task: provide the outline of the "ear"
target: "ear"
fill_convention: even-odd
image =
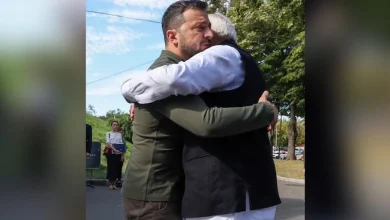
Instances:
[[[171,29],[167,31],[166,34],[168,42],[174,44],[174,45],[178,45],[178,33],[175,29]]]

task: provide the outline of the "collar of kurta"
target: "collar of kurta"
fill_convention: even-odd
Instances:
[[[229,40],[224,40],[224,41],[219,44],[221,45],[237,45],[235,41],[231,39],[227,39]]]
[[[178,62],[183,61],[185,60],[183,59],[174,53],[170,51],[166,50],[164,50],[162,51],[160,56],[163,56],[168,57],[172,59],[178,63]]]

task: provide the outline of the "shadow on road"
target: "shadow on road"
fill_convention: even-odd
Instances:
[[[277,206],[276,216],[275,220],[303,220],[305,219],[304,215],[305,209],[305,201],[301,199],[282,198],[282,202],[281,204]]]
[[[86,214],[87,220],[114,219],[124,219],[123,209],[120,191],[113,191],[109,190],[107,186],[104,187],[100,186],[96,186],[95,188],[91,188],[87,187],[86,192]],[[275,220],[304,220],[305,212],[305,202],[303,199],[303,189],[299,187],[304,187],[304,185],[297,185],[289,183],[281,183],[280,186],[282,204],[278,205],[277,207]],[[289,189],[287,185],[292,185]],[[293,198],[298,197],[300,198]]]

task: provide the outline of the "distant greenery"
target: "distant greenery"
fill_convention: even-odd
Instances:
[[[295,160],[295,146],[303,142],[299,138],[299,125],[296,117],[305,118],[304,108],[305,104],[304,89],[305,59],[305,0],[242,0],[238,1],[216,0],[206,0],[211,4],[208,12],[219,12],[225,14],[229,17],[236,29],[239,45],[250,52],[259,65],[259,68],[264,72],[264,76],[267,84],[267,89],[270,93],[270,99],[278,108],[281,115],[290,117],[287,123],[287,136],[282,137],[287,137],[288,153],[287,160]],[[283,138],[282,142],[286,142]]]
[[[115,110],[110,110],[103,116],[95,116],[96,112],[93,106],[89,105],[86,114],[87,112],[87,117],[86,122],[92,122],[90,123],[94,128],[96,124],[96,127],[97,131],[95,136],[95,131],[94,133],[94,137],[99,138],[95,140],[105,142],[105,136],[107,132],[111,130],[111,123],[113,120],[117,120],[120,124],[120,126],[123,130],[126,141],[130,142],[132,134],[131,130],[132,126],[132,124],[130,120],[129,119],[129,114],[124,112],[119,109]],[[92,123],[95,123],[95,125],[93,124]]]
[[[127,162],[130,157],[132,146],[130,142],[131,134],[131,122],[129,119],[129,114],[124,113],[119,110],[111,110],[107,112],[105,116],[94,116],[95,112],[93,106],[89,106],[86,115],[86,123],[91,125],[93,130],[93,135],[92,140],[94,141],[101,142],[101,151],[102,153],[106,143],[106,136],[107,132],[111,131],[111,125],[110,127],[111,121],[115,119],[119,121],[120,125],[124,132],[125,140],[126,138],[127,151],[125,155],[126,156],[126,160],[123,166],[123,173],[127,165]],[[105,179],[106,173],[107,163],[105,155],[101,155],[101,170],[94,170],[92,178],[97,179]],[[90,172],[87,172],[87,177],[90,178]]]
[[[275,159],[274,161],[277,175],[283,177],[297,179],[305,179],[304,171],[304,161],[298,160],[279,160]]]
[[[290,124],[290,120],[285,118],[282,122],[279,118],[279,121],[277,122],[276,129],[272,132],[271,133],[271,145],[274,146],[279,146],[283,147],[284,146],[288,146],[288,125]],[[297,136],[296,143],[295,141],[296,146],[304,145],[305,143],[305,122],[303,119],[298,119],[300,120],[297,120]]]

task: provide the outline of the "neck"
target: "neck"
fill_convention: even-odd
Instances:
[[[227,37],[218,37],[220,36],[214,38],[215,42],[214,40],[214,45],[218,45],[225,41],[226,40],[233,40],[231,38]]]
[[[175,54],[184,60],[185,60],[189,59],[183,55],[179,49],[180,48],[178,48],[171,44],[167,44],[169,45],[166,45],[165,50],[169,51]]]

